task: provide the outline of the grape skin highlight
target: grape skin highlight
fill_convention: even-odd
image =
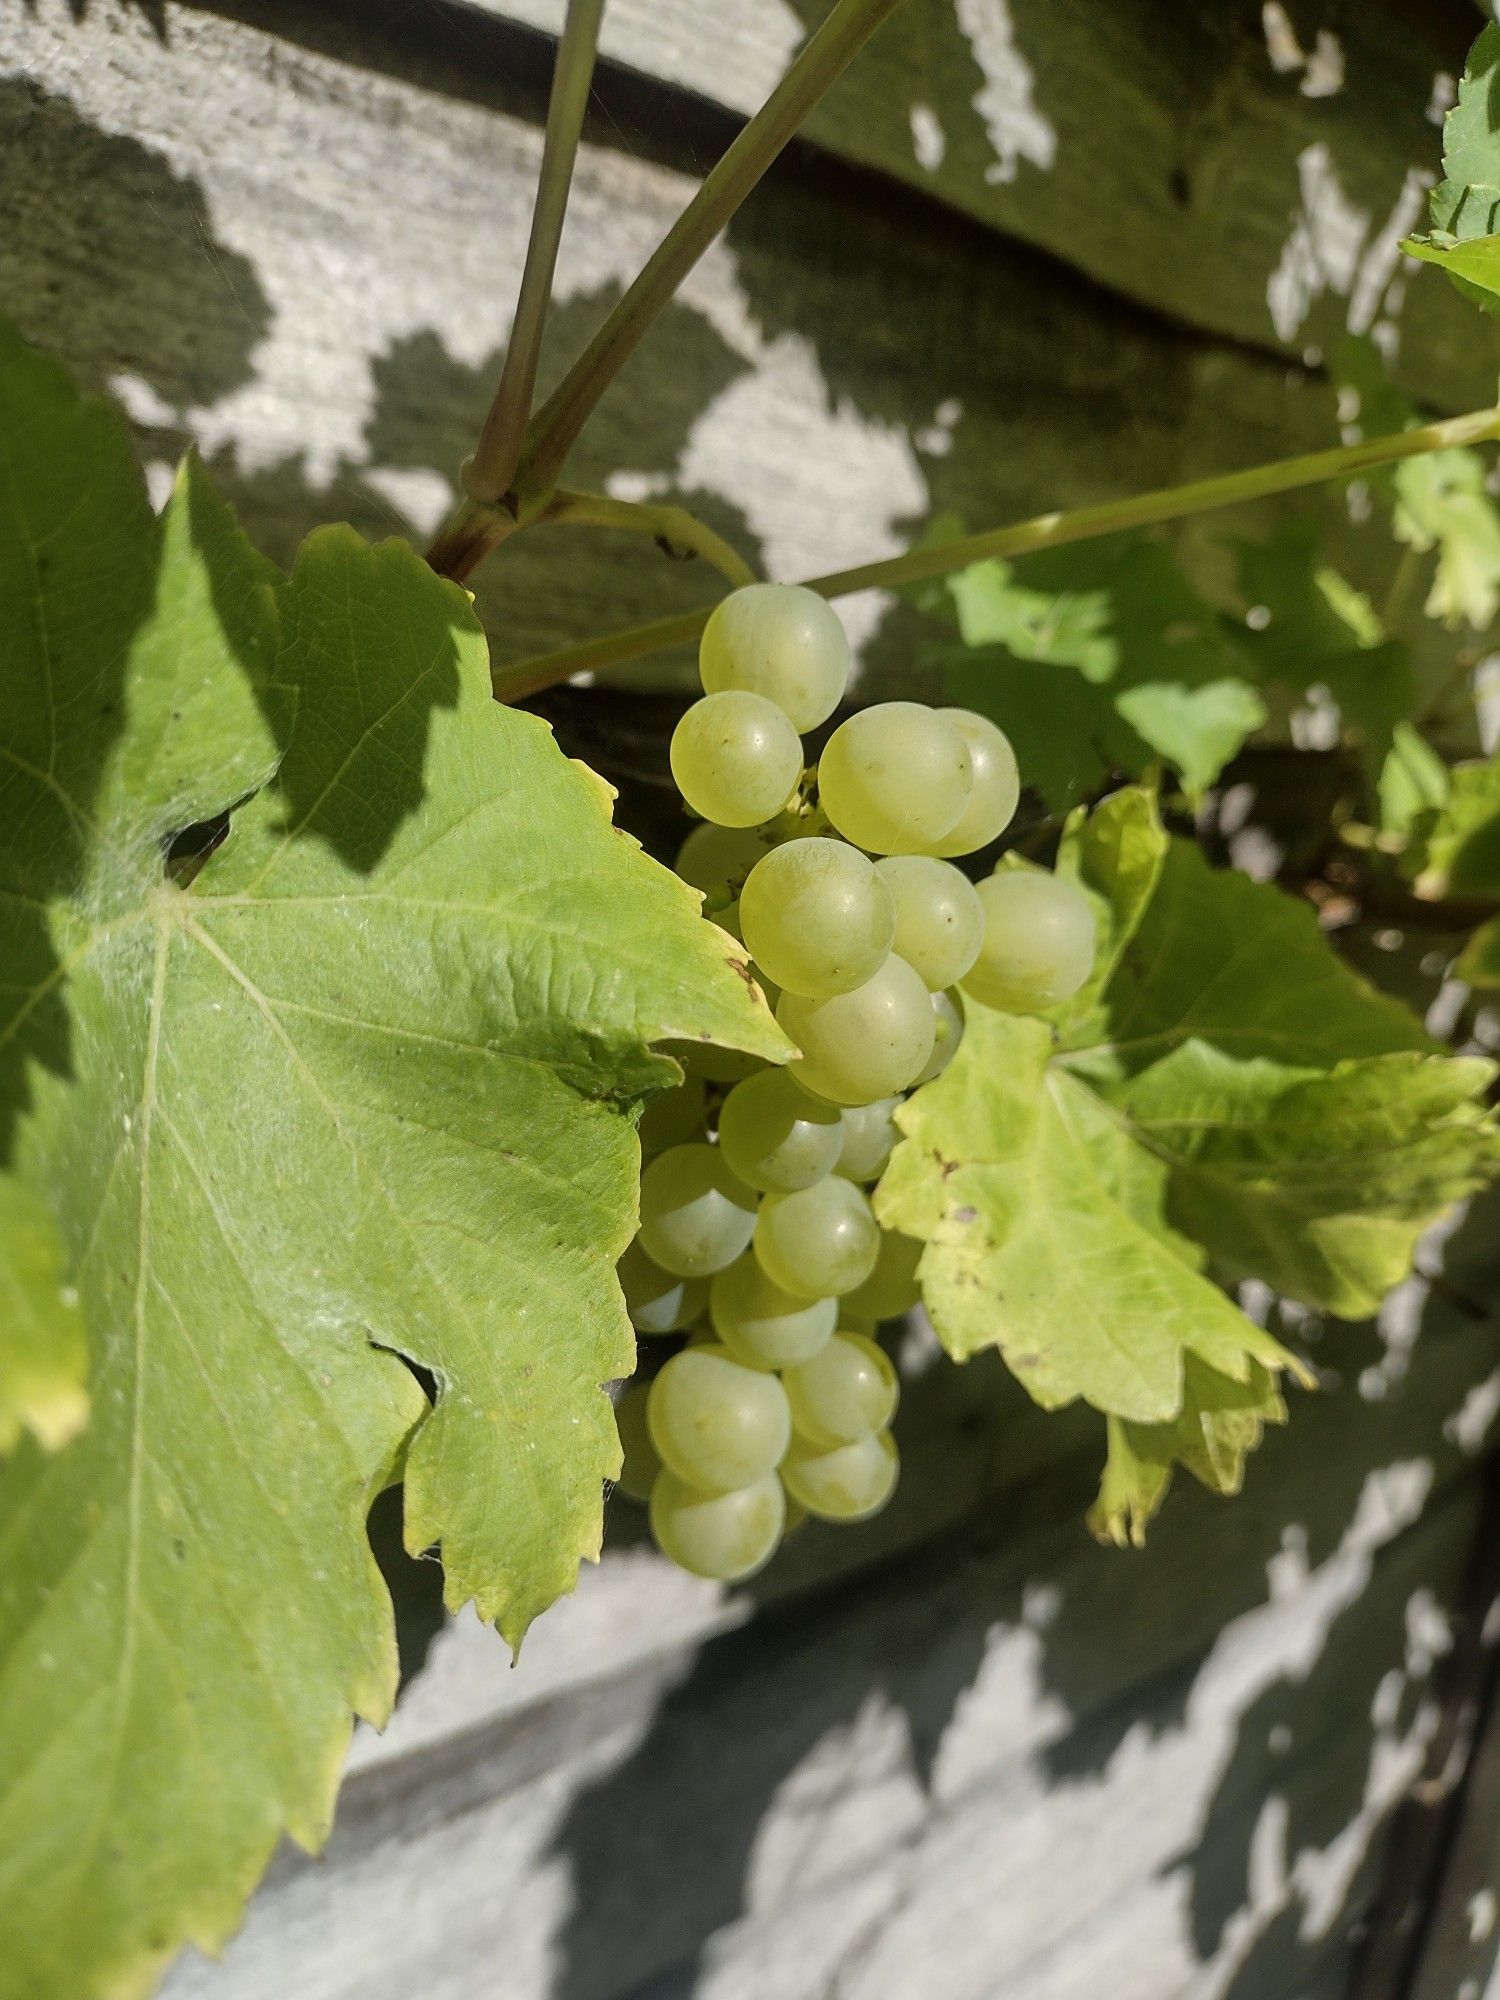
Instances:
[[[774,1471],[746,1487],[719,1494],[705,1494],[669,1471],[662,1472],[651,1491],[649,1519],[656,1544],[670,1560],[693,1575],[727,1583],[744,1580],[764,1566],[779,1545],[786,1523],[786,1495]]]
[[[932,1054],[935,1030],[930,995],[917,974],[893,953],[871,979],[849,993],[818,1000],[784,993],[775,1011],[778,1023],[801,1052],[790,1071],[806,1089],[839,1105],[858,1106],[895,1094],[911,1084]]]
[[[915,970],[932,992],[955,985],[977,958],[984,936],[984,908],[973,885],[951,863],[924,855],[889,856],[874,865],[890,894],[895,916],[894,950]]]
[[[760,695],[733,690],[704,696],[684,713],[672,735],[669,758],[675,783],[688,805],[705,819],[725,828],[748,828],[770,819],[788,803],[798,784],[803,767],[802,748],[796,730],[783,712]]]
[[[709,693],[736,688],[760,694],[782,708],[800,733],[813,729],[833,712],[844,692],[850,665],[849,643],[837,613],[817,594],[801,586],[757,583],[735,590],[715,607],[701,637],[699,662],[702,685]]]
[[[648,1420],[651,1440],[666,1467],[704,1492],[725,1492],[749,1485],[775,1469],[786,1452],[792,1426],[786,1392],[776,1375],[742,1366],[721,1346],[709,1344],[683,1349],[666,1363],[650,1386]]]
[[[862,1285],[876,1266],[881,1232],[865,1195],[851,1182],[833,1175],[813,1187],[791,1194],[765,1196],[755,1225],[754,1252],[767,1274],[780,1289],[807,1300],[834,1297]]]
[[[734,1261],[748,1245],[755,1224],[756,1194],[734,1175],[716,1149],[704,1143],[673,1147],[649,1163],[642,1176],[640,1242],[647,1256],[666,1271],[688,1277],[707,1276]]]
[[[809,1096],[784,1069],[762,1069],[734,1086],[722,1106],[719,1119],[719,1147],[730,1167],[745,1183],[762,1191],[790,1192],[812,1185],[832,1171],[842,1143],[842,1124],[838,1112],[824,1101]]]
[[[855,845],[883,855],[917,853],[932,846],[955,825],[972,791],[971,759],[965,736],[922,704],[898,701],[879,704],[856,714],[840,725],[826,744],[819,763],[819,802],[838,831]]]
[[[985,939],[978,958],[961,983],[961,990],[987,1005],[1017,1013],[1040,1012],[1069,998],[1083,986],[1093,968],[1096,940],[1094,912],[1085,894],[1070,882],[1046,871],[1015,869],[993,875],[978,888],[985,911]]]
[[[816,837],[792,840],[769,853],[751,870],[738,904],[743,940],[757,965],[783,990],[810,997],[827,997],[851,990],[873,976],[890,952],[896,930],[896,912],[890,890],[865,855],[841,841]]]

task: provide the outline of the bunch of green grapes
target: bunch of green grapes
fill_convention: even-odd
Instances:
[[[687,1571],[728,1582],[754,1574],[803,1515],[852,1522],[878,1513],[894,1492],[899,1462],[889,1426],[899,1397],[896,1372],[872,1332],[917,1303],[918,1242],[880,1227],[866,1191],[881,1175],[899,1136],[894,1118],[903,1095],[946,1068],[963,1037],[963,995],[1016,1012],[1039,1011],[1078,991],[1094,963],[1093,911],[1077,887],[1045,871],[1000,871],[976,886],[952,862],[994,842],[1010,823],[1020,794],[1016,761],[1005,734],[977,713],[895,700],[858,711],[832,731],[814,772],[805,770],[801,736],[832,716],[848,681],[849,645],[835,612],[803,587],[756,584],[732,593],[708,620],[699,657],[704,696],[686,711],[671,740],[671,770],[688,807],[701,818],[678,854],[678,874],[703,893],[707,914],[744,943],[780,1024],[800,1053],[785,1069],[710,1052],[688,1056],[685,1083],[655,1102],[642,1120],[641,1230],[619,1267],[628,1310],[640,1335],[687,1337],[649,1382],[629,1387],[616,1407],[625,1453],[621,1490],[647,1503],[657,1545]]]

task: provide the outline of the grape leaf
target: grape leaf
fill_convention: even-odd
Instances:
[[[1409,255],[1443,268],[1463,294],[1491,313],[1500,312],[1500,144],[1500,113],[1495,80],[1500,73],[1500,27],[1492,23],[1483,30],[1470,53],[1454,104],[1444,121],[1443,178],[1429,196],[1433,232],[1404,240],[1401,247]]]
[[[1416,876],[1419,893],[1436,898],[1447,897],[1500,898],[1500,757],[1454,765],[1450,771],[1446,797],[1439,807],[1423,816],[1416,827],[1419,836],[1408,857],[1408,869]]]
[[[0,1173],[0,1451],[8,1451],[27,1427],[42,1446],[54,1449],[69,1441],[82,1426],[87,1414],[85,1332],[76,1296],[64,1281],[61,1243],[47,1206],[11,1176]]]
[[[1251,1277],[1340,1316],[1364,1315],[1407,1270],[1415,1239],[1430,1220],[1500,1166],[1500,1137],[1476,1100],[1493,1066],[1445,1057],[1412,1016],[1365,985],[1332,954],[1307,907],[1233,873],[1211,871],[1194,845],[1165,836],[1148,793],[1128,789],[1069,826],[1058,866],[1093,898],[1101,921],[1097,973],[1076,998],[1045,1020],[1010,1016],[970,1002],[958,1057],[899,1114],[905,1135],[876,1194],[882,1220],[926,1241],[920,1273],[927,1310],[944,1345],[959,1359],[993,1344],[1035,1399],[1051,1408],[1078,1398],[1132,1425],[1175,1429],[1174,1456],[1219,1480],[1248,1435],[1246,1410],[1270,1416],[1268,1384],[1292,1359],[1221,1287]],[[1188,1360],[1249,1397],[1214,1382],[1199,1398],[1226,1440],[1210,1457],[1181,1434]],[[1104,1518],[1116,1524],[1150,1507],[1111,1501]]]
[[[280,586],[189,464],[160,523],[151,517],[118,415],[77,396],[61,371],[0,333],[1,963],[21,968],[0,1015],[6,1168],[54,1223],[88,1333],[93,1415],[81,1437],[50,1456],[23,1436],[0,1475],[0,1964],[32,2000],[139,1992],[179,1942],[221,1943],[283,1828],[307,1846],[325,1835],[352,1712],[382,1721],[394,1694],[391,1612],[364,1534],[365,1509],[404,1451],[409,1547],[441,1541],[449,1603],[472,1599],[513,1641],[599,1547],[602,1484],[619,1452],[603,1380],[629,1370],[634,1349],[612,1266],[634,1226],[637,1102],[680,1071],[650,1046],[666,1036],[785,1053],[736,945],[698,917],[697,898],[611,826],[607,787],[561,756],[543,722],[492,703],[485,643],[466,597],[397,543],[369,549],[349,529],[318,532]],[[435,1385],[430,1409],[404,1356]]]

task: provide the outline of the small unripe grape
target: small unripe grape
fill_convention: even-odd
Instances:
[[[957,1053],[964,1031],[963,1017],[951,996],[945,992],[934,992],[931,996],[934,1019],[934,1040],[932,1054],[915,1080],[918,1085],[931,1081],[943,1072]]]
[[[987,1005],[1020,1014],[1045,1010],[1074,995],[1088,979],[1094,961],[1096,930],[1093,910],[1085,894],[1070,882],[1046,871],[1015,869],[996,874],[978,888],[986,919],[985,938],[980,954],[961,984],[962,991]]]
[[[680,1331],[696,1321],[708,1300],[707,1279],[684,1277],[664,1270],[650,1258],[637,1239],[630,1244],[616,1267],[631,1324],[642,1334],[663,1335]]]
[[[799,733],[813,729],[832,713],[843,693],[850,666],[849,644],[838,616],[820,596],[802,586],[758,583],[738,588],[716,606],[705,627],[700,646],[700,674],[704,690],[745,689],[765,697],[784,710]]]
[[[623,1455],[622,1467],[615,1487],[628,1498],[644,1504],[649,1500],[654,1484],[662,1469],[660,1458],[650,1438],[647,1417],[648,1385],[637,1382],[624,1388],[614,1406],[614,1414]]]
[[[722,1493],[705,1493],[665,1470],[652,1488],[649,1518],[653,1536],[663,1555],[691,1574],[721,1582],[741,1581],[758,1571],[774,1554],[784,1531],[786,1504],[784,1489],[774,1471],[746,1487]]]
[[[647,1255],[665,1270],[684,1276],[707,1276],[734,1261],[746,1249],[755,1224],[756,1194],[734,1175],[716,1148],[701,1143],[671,1148],[647,1165],[641,1180],[639,1240]]]
[[[877,1431],[854,1443],[825,1450],[795,1439],[780,1470],[788,1496],[812,1516],[845,1523],[866,1519],[879,1512],[891,1499],[899,1474],[899,1454],[889,1431]]]
[[[806,1299],[826,1299],[853,1290],[865,1281],[877,1261],[880,1232],[867,1198],[853,1183],[832,1174],[814,1186],[795,1193],[767,1195],[762,1202],[754,1233],[754,1252],[770,1279],[785,1291]]]
[[[734,1358],[751,1367],[781,1369],[812,1358],[832,1337],[839,1315],[839,1303],[833,1297],[811,1300],[786,1292],[771,1280],[754,1254],[748,1254],[713,1278],[710,1296],[713,1325],[720,1339]]]
[[[936,712],[962,735],[969,750],[973,780],[971,793],[955,824],[927,850],[937,856],[956,856],[974,852],[998,838],[1012,821],[1019,801],[1020,782],[1016,758],[1008,738],[992,721],[968,709],[945,708]]]
[[[900,1385],[894,1366],[881,1348],[866,1336],[839,1331],[810,1361],[785,1370],[783,1381],[798,1437],[824,1449],[854,1442],[888,1425],[896,1409]]]
[[[879,854],[911,854],[930,848],[958,821],[973,785],[970,755],[964,736],[932,710],[918,703],[898,701],[876,705],[849,718],[832,734],[819,760],[819,801],[836,828],[855,845]]]
[[[718,1131],[720,1150],[733,1171],[750,1186],[763,1191],[789,1192],[811,1185],[831,1172],[843,1140],[840,1114],[826,1102],[809,1096],[784,1069],[762,1069],[734,1086],[721,1108]]]
[[[874,975],[890,951],[897,921],[889,890],[865,855],[842,841],[808,837],[780,845],[758,862],[746,881],[738,907],[744,942],[756,964],[783,990],[818,998],[848,991]]]
[[[644,1160],[677,1145],[691,1142],[700,1137],[704,1128],[705,1094],[701,1077],[687,1075],[680,1084],[657,1094],[646,1103],[637,1130]]]
[[[840,1330],[852,1330],[854,1321],[866,1319],[873,1323],[900,1317],[918,1304],[921,1294],[917,1271],[926,1244],[899,1231],[884,1230],[875,1268],[862,1286],[839,1301]]]
[[[705,695],[682,716],[671,738],[670,759],[674,780],[688,805],[705,819],[725,828],[748,828],[769,819],[786,805],[796,787],[803,768],[802,747],[795,728],[781,710],[761,696],[738,690]]]
[[[726,905],[736,900],[751,869],[769,850],[770,842],[759,828],[729,827],[706,822],[694,826],[680,846],[674,866],[678,876],[705,895],[705,908],[715,914]]]
[[[777,1021],[802,1054],[789,1068],[807,1090],[841,1105],[863,1105],[909,1087],[932,1053],[934,1020],[929,993],[917,974],[893,953],[873,977],[851,992],[818,1000],[785,993],[776,1009]]]
[[[930,990],[939,991],[956,984],[977,958],[984,935],[984,910],[974,886],[952,864],[923,854],[886,857],[875,868],[890,893],[895,913],[895,936],[891,948],[915,970]]]
[[[778,1465],[790,1439],[790,1413],[785,1390],[775,1375],[741,1365],[722,1346],[702,1345],[685,1348],[667,1362],[651,1385],[647,1410],[651,1439],[665,1466],[703,1491],[727,1491],[752,1484]]]
[[[882,1174],[901,1135],[894,1115],[901,1101],[898,1096],[888,1096],[863,1106],[846,1107],[842,1113],[842,1141],[835,1171],[846,1178],[859,1183],[872,1183]]]

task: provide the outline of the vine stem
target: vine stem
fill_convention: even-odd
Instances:
[[[1333,481],[1435,451],[1476,445],[1500,439],[1500,407],[1473,412],[1410,430],[1272,462],[1246,470],[1066,512],[1054,512],[940,544],[916,548],[900,556],[805,580],[805,586],[830,599],[870,588],[894,588],[936,579],[986,559],[1005,559],[1136,528],[1161,525],[1190,516]],[[496,698],[512,702],[585,671],[597,672],[698,638],[710,612],[706,610],[665,619],[545,654],[493,672]]]
[[[632,502],[596,493],[557,488],[538,520],[561,524],[601,528],[650,535],[672,557],[697,556],[708,562],[735,587],[755,582],[758,576],[749,563],[726,541],[684,507],[668,503]]]

